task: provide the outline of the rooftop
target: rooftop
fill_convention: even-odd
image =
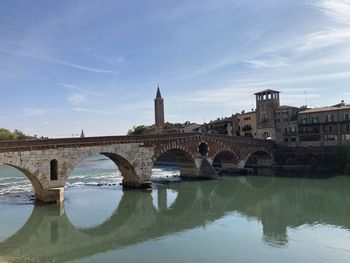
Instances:
[[[274,93],[281,93],[278,91],[273,90],[269,89],[268,89],[261,91],[254,94],[255,95],[260,95]]]
[[[308,109],[304,110],[298,113],[303,114],[310,113],[325,112],[341,110],[350,110],[350,104],[346,104],[343,102],[340,103],[332,106],[329,106],[323,107]]]
[[[276,110],[276,111],[280,110],[295,109],[301,109],[299,107],[284,105],[279,106]]]

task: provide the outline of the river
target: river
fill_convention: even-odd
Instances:
[[[253,176],[223,177],[219,180],[203,181],[179,181],[177,169],[170,167],[159,167],[153,170],[153,190],[131,190],[123,191],[120,185],[121,178],[113,163],[99,156],[87,160],[74,170],[67,185],[64,205],[52,205],[44,206],[34,205],[31,197],[32,189],[29,180],[12,168],[0,167],[0,251],[0,262],[205,262],[350,262],[350,177],[340,176],[324,179],[289,178],[266,176]]]

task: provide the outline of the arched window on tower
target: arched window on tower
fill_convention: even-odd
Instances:
[[[58,180],[58,163],[56,159],[54,159],[50,161],[50,180],[53,181]]]

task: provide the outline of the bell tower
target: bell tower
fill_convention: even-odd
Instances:
[[[157,129],[161,129],[164,125],[164,101],[161,95],[161,93],[158,85],[157,89],[156,98],[154,99],[155,115],[155,124]]]
[[[257,125],[257,135],[259,139],[269,139],[274,140],[276,139],[275,118],[275,113],[276,109],[280,106],[280,100],[279,96],[280,92],[268,89],[257,93],[255,93],[256,99],[256,103]]]

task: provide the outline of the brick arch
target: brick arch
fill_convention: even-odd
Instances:
[[[240,156],[238,152],[237,154],[237,151],[229,147],[224,147],[220,149],[215,150],[217,151],[213,153],[211,158],[212,158],[213,162],[217,156],[222,153],[227,152],[231,153],[234,157],[237,164],[238,163],[240,159],[239,155]]]
[[[183,151],[188,156],[192,159],[195,160],[196,156],[196,152],[192,151],[187,147],[182,144],[173,143],[169,143],[158,147],[161,149],[155,150],[154,154],[152,158],[152,167],[154,164],[159,158],[163,154],[172,150],[176,150]]]
[[[48,185],[48,181],[45,176],[40,176],[38,171],[32,171],[28,170],[31,169],[25,165],[23,165],[19,166],[18,164],[14,164],[11,162],[5,162],[7,161],[1,163],[4,165],[6,165],[14,168],[21,172],[28,178],[31,183],[34,190],[34,193],[37,199],[41,200],[45,200],[45,198],[47,194],[45,188],[44,190],[44,186]]]
[[[261,152],[265,153],[269,156],[272,161],[272,164],[275,160],[275,159],[272,153],[267,149],[262,147],[257,147],[259,148],[255,148],[250,151],[244,157],[241,162],[242,162],[243,166],[244,167],[249,159],[251,157],[255,154],[259,152]]]
[[[61,163],[61,175],[66,183],[70,175],[75,168],[82,162],[87,158],[99,155],[103,155],[107,157],[112,161],[113,161],[120,171],[123,178],[123,183],[133,181],[139,181],[138,175],[135,171],[133,164],[128,159],[127,154],[121,151],[113,150],[109,149],[90,149],[89,151],[83,152],[75,158],[65,162]]]
[[[167,153],[171,153],[173,151],[175,159],[176,159],[176,163],[180,171],[180,176],[184,178],[190,178],[194,176],[198,175],[199,171],[197,164],[195,160],[195,154],[187,149],[183,146],[180,146],[172,144],[172,146],[170,147],[162,147],[162,150],[155,152],[155,153],[152,159],[152,163],[151,166],[153,167],[158,159],[163,155]]]

